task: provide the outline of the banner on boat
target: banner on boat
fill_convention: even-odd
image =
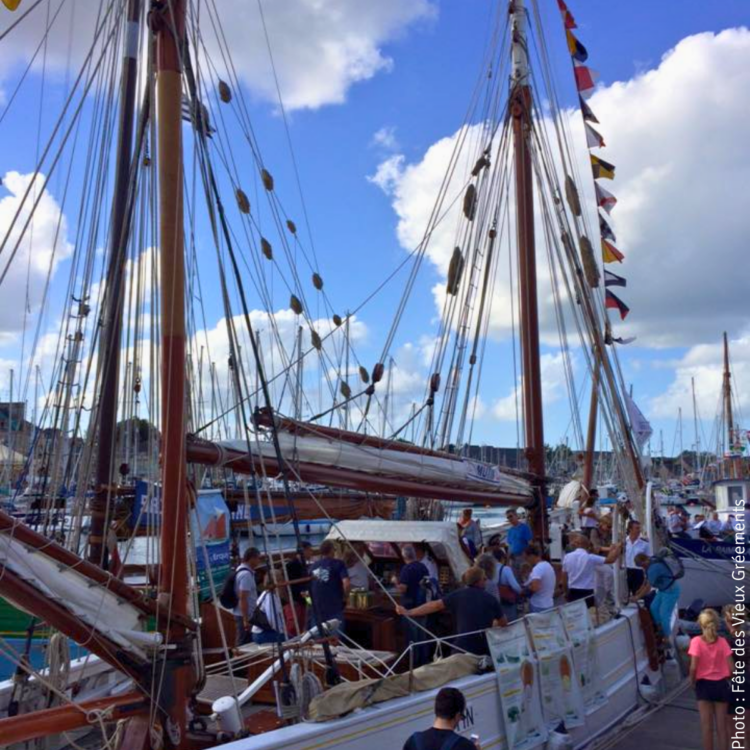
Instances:
[[[538,664],[530,643],[523,621],[516,621],[505,628],[488,630],[487,638],[498,681],[501,706],[507,746],[509,750],[521,750],[537,746],[547,739],[548,733],[542,712],[540,697]]]
[[[566,631],[559,611],[555,610],[549,612],[537,613],[528,616],[526,620],[538,660],[541,678],[542,710],[548,728],[552,729],[562,721],[568,729],[584,725],[585,721],[585,708],[579,682],[574,673],[572,648],[566,636]]]
[[[231,570],[230,553],[230,516],[228,507],[220,491],[198,492],[195,507],[191,514],[191,534],[195,548],[196,569],[200,599],[211,599],[212,583],[214,590],[220,591]]]
[[[586,603],[583,599],[566,605],[561,610],[562,621],[572,650],[573,661],[585,707],[600,703],[605,699],[601,686],[598,669],[596,644],[594,638],[594,630]]]

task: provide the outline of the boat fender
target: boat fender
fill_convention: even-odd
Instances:
[[[489,157],[484,153],[477,161],[474,166],[471,173],[473,177],[477,177],[482,170],[483,169],[489,167],[491,163]]]
[[[360,366],[359,369],[359,374],[361,379],[365,384],[369,383],[370,378],[369,374],[367,370],[364,366]]]
[[[291,234],[296,235],[297,231],[297,229],[296,225],[291,219],[287,219],[286,224],[288,229]]]
[[[464,259],[460,247],[455,247],[450,261],[449,266],[446,287],[446,292],[448,295],[455,296],[458,290],[464,268]]]
[[[268,170],[267,171],[264,167],[261,171],[261,179],[263,183],[265,189],[270,192],[274,190],[274,181],[273,177]]]
[[[565,186],[566,198],[571,210],[576,217],[580,217],[582,213],[581,208],[581,204],[579,194],[575,183],[570,175],[566,175]]]
[[[595,288],[599,286],[600,277],[597,262],[594,255],[593,246],[588,238],[584,235],[580,237],[580,247],[581,259],[586,280],[590,287]]]
[[[233,737],[237,736],[243,731],[244,727],[240,708],[236,699],[231,696],[224,696],[213,702],[212,706],[213,716],[218,725],[220,730]]]
[[[652,671],[659,671],[659,656],[657,643],[653,620],[650,613],[646,607],[639,603],[638,606],[639,620],[645,643],[650,667]]]
[[[333,322],[336,327],[340,327],[342,325],[343,321],[341,317],[337,314],[333,314],[332,319]]]
[[[312,276],[312,281],[315,288],[319,291],[323,289],[323,280],[321,276],[316,272]]]
[[[469,184],[464,196],[463,207],[463,212],[466,218],[470,221],[474,220],[476,212],[477,200],[476,189],[473,184]]]
[[[219,80],[218,87],[219,95],[222,102],[227,103],[231,102],[232,98],[232,92],[230,87],[227,83],[222,80]]]
[[[293,294],[292,294],[290,298],[290,307],[297,315],[301,315],[303,312],[303,308],[302,304],[298,298]]]
[[[236,188],[236,198],[239,210],[245,214],[250,214],[250,203],[248,198],[244,191],[240,188]]]
[[[322,341],[320,336],[315,330],[311,329],[311,342],[313,347],[318,351],[322,350]]]
[[[266,238],[262,237],[260,242],[262,251],[265,257],[269,260],[273,260],[273,252],[272,247],[270,243]]]
[[[384,364],[379,362],[374,367],[372,373],[372,379],[373,383],[378,383],[382,378],[384,374],[385,368]]]
[[[352,392],[350,387],[346,381],[342,381],[340,386],[340,390],[343,397],[347,399],[351,398]]]

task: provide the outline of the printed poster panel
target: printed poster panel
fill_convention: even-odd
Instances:
[[[597,660],[597,652],[593,625],[584,599],[564,605],[561,610],[561,615],[568,639],[573,651],[573,659],[584,702],[587,707],[605,701],[605,696],[601,689]]]
[[[541,707],[537,661],[530,644],[523,621],[518,621],[505,628],[496,628],[487,631],[487,639],[498,680],[500,700],[508,750],[520,750],[537,745],[547,739],[548,733],[544,720]]]
[[[578,680],[575,676],[571,647],[567,639],[561,616],[557,610],[532,614],[525,618],[539,662],[541,685],[543,715],[548,727],[553,728],[562,721],[568,729],[585,724],[585,708]]]
[[[230,537],[229,533],[230,521],[229,509],[220,491],[198,492],[195,508],[191,514],[191,532],[196,554],[196,568],[200,598],[204,600],[211,598],[211,581],[212,579],[215,591],[220,592],[225,580],[230,572]],[[211,580],[209,576],[209,568],[211,572]]]

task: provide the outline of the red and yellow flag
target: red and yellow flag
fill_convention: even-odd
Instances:
[[[604,239],[602,239],[602,255],[604,263],[622,262],[624,259],[624,255],[611,243]]]
[[[21,0],[1,0],[6,8],[11,11],[15,11],[19,7]]]

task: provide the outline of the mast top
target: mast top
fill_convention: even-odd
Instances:
[[[514,86],[529,86],[529,65],[527,35],[527,18],[524,0],[510,0],[509,11],[512,17],[512,82]]]

